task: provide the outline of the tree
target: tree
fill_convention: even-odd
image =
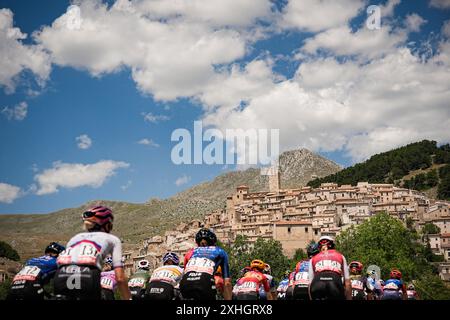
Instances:
[[[9,291],[11,285],[11,281],[10,279],[6,279],[4,282],[0,283],[0,300],[5,300]]]
[[[427,272],[420,276],[418,280],[414,282],[415,287],[420,297],[425,300],[450,300],[450,290],[443,282],[439,277],[435,275],[430,272]]]
[[[433,234],[440,234],[440,228],[434,224],[432,223],[427,223],[423,226],[422,231],[422,232],[424,235]]]
[[[19,261],[20,259],[20,257],[16,250],[15,250],[7,243],[3,241],[0,241],[0,257],[4,257],[11,260],[15,261]]]
[[[272,239],[265,240],[260,237],[255,243],[250,255],[254,259],[260,259],[267,263],[271,265],[272,274],[277,281],[281,280],[285,271],[290,269],[291,264],[291,260],[286,257],[283,253],[282,246],[280,242],[276,240]]]
[[[374,264],[381,267],[382,277],[386,278],[392,268],[397,268],[401,270],[405,279],[415,279],[423,272],[431,269],[425,258],[424,253],[425,247],[417,242],[417,236],[406,228],[401,221],[388,215],[387,213],[383,212],[372,217],[359,226],[351,228],[341,233],[337,238],[337,248],[346,256],[347,260],[357,260],[362,262],[366,266]]]

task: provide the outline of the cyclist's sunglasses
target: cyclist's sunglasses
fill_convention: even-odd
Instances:
[[[96,215],[96,213],[91,211],[87,211],[83,213],[82,216],[84,218],[90,218]]]

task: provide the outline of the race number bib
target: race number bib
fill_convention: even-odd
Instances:
[[[143,278],[134,278],[130,280],[129,279],[128,286],[131,287],[144,287],[145,283],[145,279]]]
[[[299,272],[295,274],[294,283],[294,285],[309,285],[309,276],[308,272]]]
[[[35,266],[26,266],[14,277],[13,281],[25,280],[26,281],[32,281],[36,280],[36,279],[41,271],[41,270],[39,267]]]
[[[239,285],[239,291],[240,293],[257,292],[258,290],[257,283],[252,281],[248,281]]]
[[[82,242],[74,246],[69,248],[64,251],[58,256],[57,263],[60,265],[65,265],[75,263],[79,265],[97,265],[97,259],[99,252],[93,244],[88,242]]]
[[[196,258],[191,258],[188,262],[185,269],[185,273],[191,272],[202,273],[206,273],[212,275],[213,275],[214,271],[215,263],[209,259],[205,258],[201,258],[195,257]]]
[[[352,289],[355,290],[362,291],[364,288],[364,283],[359,280],[352,280],[351,283]]]
[[[317,262],[315,266],[315,270],[316,272],[329,271],[335,272],[341,274],[342,270],[341,264],[339,262],[331,260],[322,260],[318,262]]]
[[[112,290],[113,290],[113,280],[111,278],[107,277],[102,277],[101,280],[101,286],[103,289]]]
[[[398,292],[399,288],[394,282],[392,282],[388,283],[386,286],[385,284],[384,290],[397,290]]]
[[[162,270],[158,271],[155,271],[152,275],[150,279],[150,282],[157,281],[162,281],[172,283],[176,282],[176,281],[179,276],[173,272],[171,272],[167,270]]]

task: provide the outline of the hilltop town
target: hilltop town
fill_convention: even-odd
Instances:
[[[274,239],[281,242],[284,253],[292,257],[298,247],[304,249],[311,240],[316,240],[323,235],[336,236],[351,226],[359,224],[380,212],[384,211],[406,223],[407,219],[418,231],[427,223],[432,223],[440,228],[440,234],[429,235],[431,248],[435,254],[442,255],[444,260],[438,267],[442,279],[450,282],[450,202],[430,200],[423,192],[397,187],[392,184],[370,184],[366,182],[359,182],[356,186],[346,185],[339,186],[334,183],[322,183],[319,188],[303,187],[296,189],[280,189],[280,176],[278,171],[269,177],[269,190],[265,192],[253,192],[245,185],[238,186],[234,194],[227,197],[226,206],[223,210],[218,210],[207,214],[203,220],[194,220],[188,223],[182,223],[162,235],[145,239],[139,249],[125,253],[125,264],[127,273],[132,274],[139,260],[147,259],[153,268],[158,267],[162,255],[167,251],[175,251],[182,257],[190,248],[195,247],[194,237],[200,227],[212,228],[223,243],[232,243],[237,235],[245,235],[251,243],[259,238]]]

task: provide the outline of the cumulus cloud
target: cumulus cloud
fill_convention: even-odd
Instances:
[[[9,93],[15,90],[17,79],[24,70],[28,70],[32,72],[39,84],[43,84],[48,78],[51,69],[51,65],[49,57],[40,45],[24,45],[21,41],[27,38],[27,35],[21,32],[19,28],[13,27],[13,13],[8,9],[0,9],[0,86],[4,86]]]
[[[304,0],[300,1],[290,0],[283,11],[282,21],[280,23],[283,28],[295,28],[304,31],[316,32],[345,25],[349,22],[351,18],[355,17],[358,13],[365,5],[365,1],[361,0],[343,0],[339,1],[331,0],[324,0],[320,1],[314,0]]]
[[[433,7],[441,9],[449,9],[450,7],[450,0],[430,0],[430,6]]]
[[[13,203],[16,199],[20,197],[22,192],[20,188],[16,186],[4,183],[0,183],[0,202],[9,204]]]
[[[106,182],[108,178],[114,175],[118,169],[130,167],[128,163],[109,160],[103,160],[96,163],[90,164],[67,163],[57,162],[54,163],[52,168],[44,170],[42,173],[35,175],[34,180],[37,182],[38,186],[36,193],[38,195],[44,195],[58,192],[60,188],[67,188],[71,189],[86,186],[97,188],[101,186]]]
[[[177,187],[178,185],[178,187],[188,183],[191,179],[191,177],[184,175],[182,176],[177,179],[176,179],[175,184]]]
[[[25,119],[27,115],[28,109],[28,105],[26,102],[22,102],[12,107],[4,107],[1,111],[2,114],[6,116],[8,120],[15,120],[20,121]]]
[[[159,147],[159,144],[155,143],[152,139],[150,139],[145,138],[140,140],[139,139],[138,144],[154,147]]]
[[[68,21],[74,16],[68,12],[56,19],[51,26],[44,27],[36,36],[36,40],[50,52],[52,59],[56,64],[88,70],[92,75],[96,76],[117,71],[125,67],[131,69],[132,77],[141,91],[152,94],[156,100],[172,100],[179,97],[197,95],[215,73],[215,65],[229,63],[244,56],[249,42],[255,40],[255,30],[249,31],[247,26],[270,14],[270,0],[234,0],[230,1],[206,0],[182,1],[175,0],[161,1],[117,1],[110,7],[97,0],[91,1],[80,1],[79,5],[80,19],[78,28],[68,27]]]
[[[90,148],[92,144],[92,140],[91,139],[87,134],[84,134],[77,137],[76,136],[76,140],[78,148],[83,149],[88,149]]]

